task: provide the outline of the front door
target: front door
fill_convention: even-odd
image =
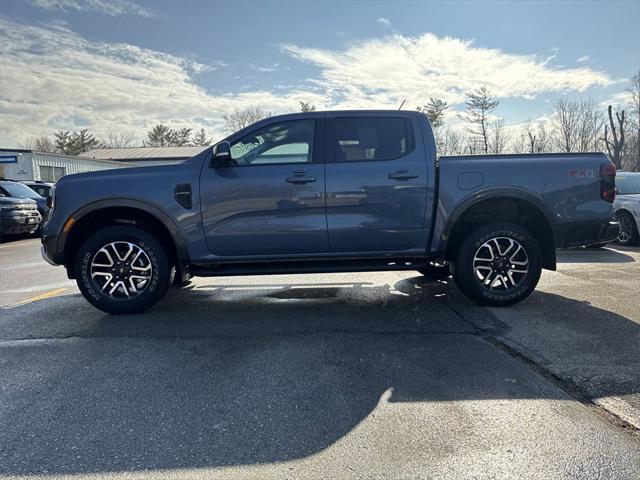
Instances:
[[[332,252],[422,252],[426,249],[427,193],[427,164],[425,154],[420,142],[416,142],[414,136],[420,134],[417,122],[411,117],[390,113],[379,116],[364,113],[358,114],[327,114],[327,145],[326,168],[327,221],[330,247]]]
[[[326,253],[328,248],[324,195],[325,183],[321,135],[323,119],[319,113],[317,116],[262,124],[253,131],[231,142],[232,163],[226,166],[205,169],[201,176],[201,195],[203,223],[208,247],[211,252],[222,257],[240,257],[272,255]]]

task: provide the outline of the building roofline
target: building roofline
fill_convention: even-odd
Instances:
[[[14,148],[8,148],[0,147],[0,152],[9,152],[28,153],[32,153],[33,151],[28,149]]]

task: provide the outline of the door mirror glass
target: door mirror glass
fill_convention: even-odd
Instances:
[[[213,164],[215,168],[226,166],[231,160],[231,149],[230,145],[228,141],[224,141],[217,144],[213,147]]]

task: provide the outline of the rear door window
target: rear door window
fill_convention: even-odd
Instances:
[[[335,162],[370,161],[384,161],[401,158],[412,150],[412,137],[410,125],[406,118],[398,117],[343,117],[333,119],[333,138],[335,153],[334,158],[329,160]]]

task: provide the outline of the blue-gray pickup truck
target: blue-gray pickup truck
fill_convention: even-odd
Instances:
[[[209,276],[389,270],[415,270],[435,279],[452,275],[460,290],[477,303],[498,306],[514,304],[528,296],[536,286],[542,269],[556,269],[556,248],[596,244],[616,239],[618,225],[614,220],[615,168],[603,153],[522,155],[438,156],[431,126],[425,114],[405,111],[333,111],[292,114],[272,117],[245,128],[181,164],[119,169],[65,176],[55,185],[49,217],[42,230],[43,255],[51,264],[64,265],[88,301],[103,311],[116,314],[141,312],[162,299],[171,284],[185,284],[191,276]]]

